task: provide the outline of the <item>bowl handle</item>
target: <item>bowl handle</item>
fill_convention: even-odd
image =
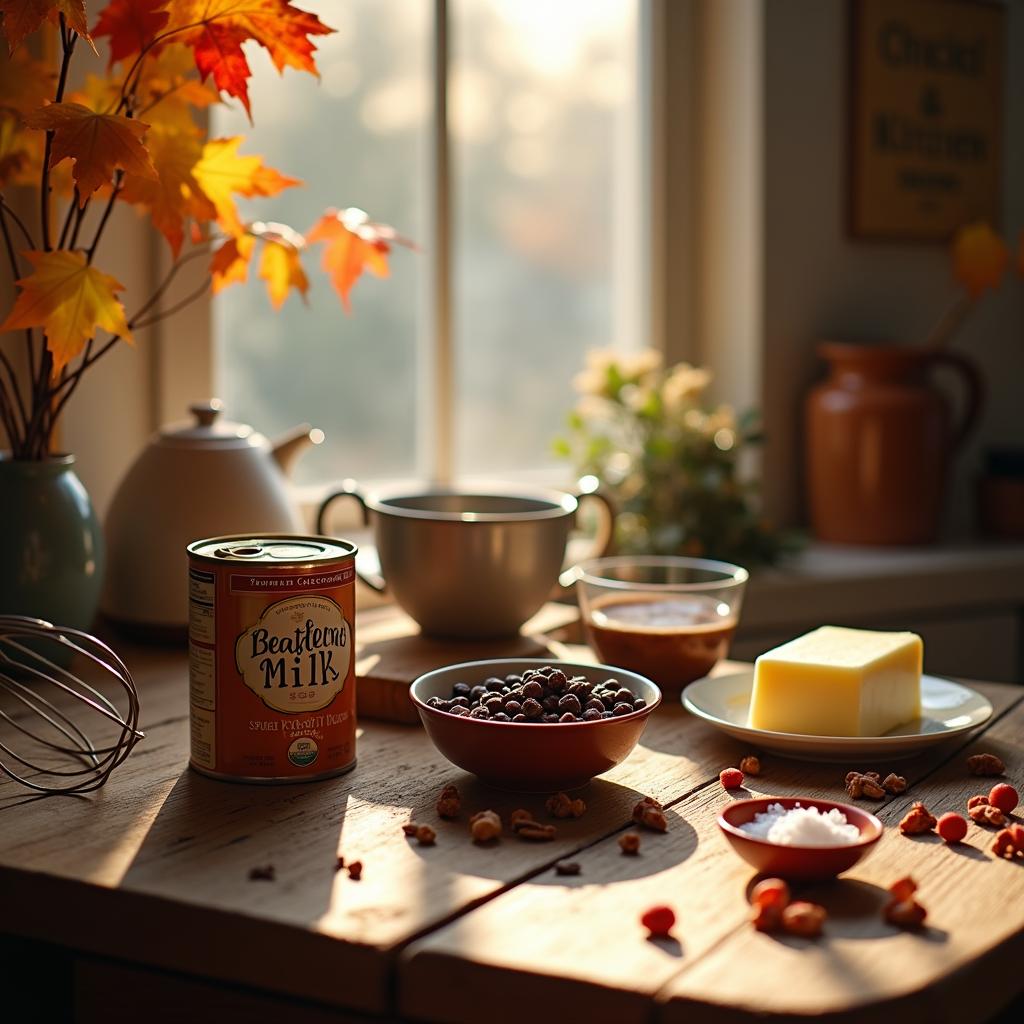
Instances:
[[[336,499],[347,498],[355,500],[359,505],[362,511],[362,518],[364,526],[368,526],[370,522],[369,512],[364,495],[360,491],[356,482],[350,479],[343,480],[341,489],[334,491],[325,498],[318,509],[316,523],[316,532],[320,535],[325,535],[325,521],[328,508]],[[359,568],[357,563],[357,574],[362,582],[378,593],[382,594],[386,592],[386,583],[381,575],[369,572]]]

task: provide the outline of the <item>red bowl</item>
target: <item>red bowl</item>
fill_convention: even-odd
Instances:
[[[760,873],[797,880],[820,880],[834,877],[851,868],[870,852],[883,833],[883,826],[875,816],[853,805],[804,797],[761,797],[732,802],[722,810],[718,818],[719,828],[736,852]],[[837,809],[859,830],[860,839],[853,844],[840,846],[793,846],[781,845],[750,836],[739,827],[753,820],[755,814],[765,812],[769,804],[780,804],[788,810],[796,806],[815,807],[821,812]]]
[[[548,792],[577,788],[623,761],[634,749],[652,711],[661,703],[661,692],[653,682],[635,673],[616,667],[539,659],[501,659],[461,663],[427,673],[411,684],[410,693],[430,740],[447,759],[494,787],[521,792]],[[596,682],[612,677],[647,702],[644,708],[627,715],[591,722],[555,723],[497,722],[454,715],[426,705],[431,696],[450,697],[455,682],[479,683],[488,677],[516,673],[554,663],[569,675],[581,675]]]

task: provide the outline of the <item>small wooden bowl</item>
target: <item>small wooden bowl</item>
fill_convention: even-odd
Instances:
[[[759,873],[796,880],[819,880],[832,878],[851,868],[870,852],[883,833],[883,826],[875,816],[853,805],[803,797],[760,797],[733,802],[724,808],[718,818],[719,828],[738,855],[754,867]],[[797,806],[817,808],[821,813],[837,808],[846,818],[847,822],[859,828],[860,839],[853,844],[837,846],[797,846],[781,845],[751,836],[741,830],[741,826],[753,820],[755,814],[765,812],[770,804],[778,803],[788,810]]]
[[[662,695],[657,686],[645,677],[618,667],[537,659],[504,659],[461,663],[427,673],[413,683],[409,692],[431,742],[449,760],[494,787],[521,792],[549,792],[577,788],[623,761],[634,749],[652,711],[661,703]],[[589,722],[555,723],[506,723],[454,715],[429,706],[426,701],[435,696],[450,697],[454,682],[479,683],[491,675],[500,677],[553,663],[568,675],[582,675],[595,683],[613,677],[647,702],[645,708],[623,716]]]

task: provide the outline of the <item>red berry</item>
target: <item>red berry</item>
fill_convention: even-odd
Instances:
[[[1019,795],[1012,785],[1000,782],[991,789],[988,799],[990,805],[998,808],[1006,814],[1010,814],[1019,803]]]
[[[641,922],[651,935],[661,937],[669,935],[676,922],[675,912],[668,906],[661,905],[652,907],[641,916]]]
[[[744,781],[744,776],[741,769],[730,767],[723,770],[719,776],[721,785],[727,789],[733,789],[741,787]]]
[[[752,890],[750,900],[752,905],[782,909],[790,902],[790,890],[785,881],[777,878],[767,878],[757,884]]]
[[[967,822],[962,816],[953,812],[947,812],[939,817],[937,824],[937,831],[940,837],[947,843],[957,843],[963,840],[967,833]]]

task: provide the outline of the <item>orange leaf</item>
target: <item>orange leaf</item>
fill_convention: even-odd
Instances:
[[[247,277],[249,262],[257,240],[249,235],[243,234],[229,239],[213,253],[209,269],[212,281],[212,290],[215,295],[230,284],[244,282]]]
[[[316,74],[314,59],[315,46],[310,37],[333,32],[313,14],[294,8],[288,0],[183,0],[175,4],[168,30],[182,29],[181,34],[174,37],[193,48],[197,67],[204,80],[212,73],[217,88],[240,100],[251,117],[247,86],[251,71],[242,47],[244,42],[252,39],[268,51],[279,72],[288,66]]]
[[[243,140],[240,136],[226,139],[208,140],[203,147],[202,157],[191,171],[202,193],[194,198],[200,206],[192,211],[196,219],[211,219],[204,211],[202,203],[212,204],[218,224],[227,234],[238,235],[244,230],[233,199],[234,194],[250,197],[275,195],[286,188],[301,184],[297,179],[290,178],[263,164],[261,156],[239,155],[236,151]]]
[[[994,289],[999,285],[1006,270],[1009,259],[1008,247],[987,223],[979,222],[964,226],[957,233],[952,244],[952,263],[954,276],[973,299],[977,299],[989,288]]]
[[[3,30],[8,40],[10,53],[13,53],[21,41],[28,35],[36,31],[45,19],[57,24],[62,13],[69,28],[84,37],[92,47],[92,40],[88,33],[85,6],[85,0],[0,0],[0,11],[3,15]]]
[[[88,265],[84,254],[76,251],[57,250],[52,252],[26,251],[25,255],[35,268],[33,273],[17,282],[21,289],[11,313],[0,327],[0,332],[21,328],[42,326],[53,358],[53,374],[57,375],[64,365],[79,354],[98,327],[131,341],[131,333],[126,322],[124,307],[115,294],[124,288],[116,279]]]
[[[286,225],[273,223],[269,224],[258,222],[250,226],[253,233],[262,238],[264,243],[259,273],[260,278],[267,282],[268,295],[275,309],[280,309],[286,299],[291,288],[297,288],[305,302],[309,284],[301,263],[300,254],[306,243],[302,236]]]
[[[51,167],[67,157],[74,160],[73,172],[82,206],[91,194],[111,180],[115,166],[144,177],[155,177],[156,173],[149,156],[140,140],[148,128],[148,124],[118,115],[97,113],[77,103],[48,104],[26,116],[25,121],[30,127],[54,131],[51,155]]]
[[[169,0],[112,0],[102,12],[92,33],[95,38],[110,36],[108,69],[129,55],[138,53],[155,38],[168,22],[170,14],[165,8]]]
[[[387,277],[389,273],[387,258],[391,241],[407,242],[398,238],[393,229],[386,225],[373,223],[363,211],[351,208],[345,211],[328,210],[307,234],[307,242],[326,242],[321,266],[330,276],[332,284],[338,293],[347,312],[351,312],[350,291],[365,269],[380,277]]]
[[[148,140],[150,156],[156,169],[156,178],[126,174],[120,198],[126,202],[148,209],[154,226],[165,236],[175,257],[179,254],[184,237],[185,221],[189,215],[205,214],[204,219],[212,219],[217,212],[205,199],[194,175],[194,170],[202,155],[202,145],[196,136],[188,132],[152,131]]]

